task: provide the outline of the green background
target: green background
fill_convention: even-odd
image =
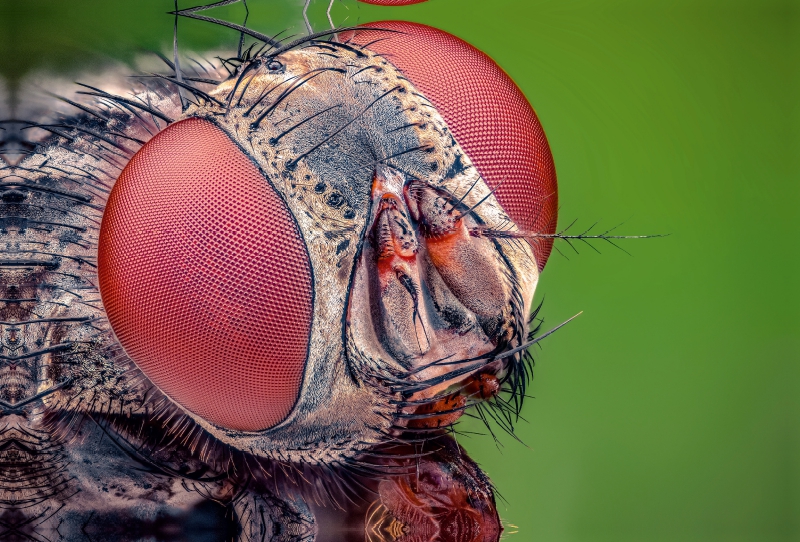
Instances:
[[[511,541],[691,540],[704,541],[800,541],[800,386],[798,322],[798,125],[800,14],[797,3],[786,1],[436,0],[404,8],[381,8],[336,1],[335,22],[352,24],[385,18],[400,18],[432,24],[460,36],[488,53],[514,78],[536,108],[550,140],[559,176],[562,225],[578,218],[578,227],[597,221],[609,226],[627,220],[621,231],[630,234],[671,233],[667,238],[622,242],[632,256],[600,244],[601,255],[584,246],[578,256],[562,245],[569,260],[554,253],[542,277],[536,298],[546,297],[543,310],[547,328],[582,310],[584,315],[545,341],[537,357],[536,378],[517,433],[527,447],[504,435],[498,448],[489,436],[459,439],[490,475],[503,499],[499,504]],[[90,69],[110,57],[129,61],[144,49],[168,49],[171,37],[170,1],[0,0],[0,74],[12,81],[31,71]],[[250,0],[252,27],[271,34],[290,26],[300,34],[299,2]],[[184,45],[198,50],[235,44],[235,34],[184,20],[180,30]],[[312,12],[316,29],[324,27],[324,0],[315,0]],[[240,21],[243,9],[239,5],[213,14]],[[479,424],[466,423],[461,430],[480,431]]]

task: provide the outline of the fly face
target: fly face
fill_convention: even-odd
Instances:
[[[509,390],[515,397],[497,404],[508,418],[525,386],[529,304],[549,251],[555,219],[555,176],[547,143],[534,113],[513,83],[488,57],[446,33],[410,23],[384,22],[375,30],[344,31],[331,43],[307,38],[277,51],[241,59],[236,73],[220,83],[174,76],[151,80],[130,95],[115,96],[84,85],[94,104],[69,103],[83,113],[41,126],[53,136],[0,171],[3,187],[0,406],[7,429],[0,434],[0,469],[14,481],[0,488],[0,505],[36,498],[30,517],[42,516],[57,498],[66,506],[51,523],[57,531],[119,538],[117,518],[142,509],[141,533],[150,532],[165,513],[184,523],[209,499],[228,504],[245,540],[276,531],[298,540],[342,523],[327,505],[336,504],[371,539],[427,539],[436,531],[458,540],[497,540],[501,529],[489,481],[444,431],[471,406]]]
[[[430,99],[382,55],[359,45],[309,41],[301,48],[255,58],[141,147],[126,166],[108,199],[99,238],[98,271],[103,304],[118,341],[144,374],[186,414],[213,436],[236,449],[259,456],[306,463],[334,463],[411,429],[436,429],[453,423],[468,405],[494,396],[512,376],[527,336],[526,317],[546,252],[523,238],[529,235],[507,211],[478,166]],[[546,218],[552,222],[554,197],[548,205]],[[510,187],[531,181],[512,179]]]

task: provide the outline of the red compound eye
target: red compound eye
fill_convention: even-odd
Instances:
[[[427,1],[428,0],[359,0],[360,2],[369,4],[385,6],[402,6],[415,4],[420,3]]]
[[[521,91],[502,69],[484,53],[449,33],[424,25],[401,21],[379,21],[364,26],[396,31],[391,33],[363,32],[350,33],[351,41],[382,55],[396,66],[434,105],[447,123],[455,137],[490,187],[503,183],[495,193],[499,202],[512,219],[523,229],[530,232],[550,234],[555,232],[557,213],[557,182],[551,151],[538,118]],[[552,248],[552,239],[534,241],[532,245],[540,270],[544,267]]]
[[[209,422],[229,429],[253,431],[269,428],[284,420],[297,400],[304,373],[312,319],[313,291],[309,257],[297,226],[285,203],[255,166],[223,131],[208,121],[192,118],[169,126],[144,145],[124,169],[110,195],[100,230],[98,270],[101,294],[111,325],[122,346],[148,378],[175,402]]]

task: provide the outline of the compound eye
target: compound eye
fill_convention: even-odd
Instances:
[[[364,26],[394,31],[383,35],[379,31],[357,32],[342,37],[382,55],[395,65],[432,103],[445,120],[456,139],[491,188],[498,187],[495,194],[502,207],[521,229],[531,233],[550,234],[555,232],[558,205],[556,176],[551,151],[539,120],[524,95],[504,71],[487,55],[464,41],[442,30],[419,24],[401,21],[379,21]],[[552,249],[552,239],[539,239],[532,243],[539,270],[543,268]],[[393,5],[392,0],[374,0],[387,5]]]
[[[123,348],[148,378],[177,404],[214,425],[234,430],[255,431],[273,427],[288,416],[300,393],[308,351],[313,305],[312,269],[304,241],[289,208],[256,166],[223,131],[207,120],[189,119],[168,126],[140,149],[122,172],[109,197],[100,232],[98,262],[100,292],[110,323]]]
[[[415,4],[425,2],[428,0],[358,0],[363,3],[384,6],[402,6]]]

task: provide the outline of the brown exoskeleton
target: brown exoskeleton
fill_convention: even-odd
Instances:
[[[50,133],[30,154],[7,159],[0,170],[2,221],[0,318],[3,330],[0,394],[3,428],[0,438],[0,526],[19,538],[46,533],[57,538],[132,539],[148,536],[164,539],[323,539],[331,533],[369,540],[498,540],[500,528],[489,482],[446,433],[467,407],[495,399],[504,388],[518,394],[499,407],[511,410],[527,375],[528,317],[541,266],[527,232],[510,217],[443,117],[421,91],[384,56],[357,42],[324,41],[313,35],[284,46],[267,39],[263,51],[234,58],[235,73],[157,76],[127,97],[84,86],[77,116],[37,125]]]

